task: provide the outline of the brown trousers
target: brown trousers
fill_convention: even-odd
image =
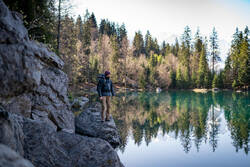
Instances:
[[[111,97],[109,96],[102,96],[102,113],[101,111],[102,120],[104,120],[105,113],[106,111],[106,119],[109,119],[110,115],[110,103],[111,99],[110,101]]]

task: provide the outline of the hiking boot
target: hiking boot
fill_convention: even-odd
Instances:
[[[104,120],[106,121],[110,121],[110,118],[109,117]]]

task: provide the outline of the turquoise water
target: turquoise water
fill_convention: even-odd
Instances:
[[[112,113],[122,138],[122,145],[117,149],[120,159],[126,167],[215,167],[219,166],[236,167],[250,167],[250,157],[249,153],[250,149],[250,93],[220,92],[214,93],[210,92],[205,94],[188,91],[170,91],[159,93],[135,93],[121,94],[112,99]]]

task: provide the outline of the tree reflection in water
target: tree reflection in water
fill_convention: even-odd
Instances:
[[[160,132],[164,135],[168,134],[175,138],[180,140],[184,150],[187,154],[190,151],[191,147],[195,146],[198,152],[202,143],[209,143],[213,152],[218,146],[219,134],[224,132],[221,128],[221,117],[225,118],[226,122],[226,126],[230,131],[233,145],[237,152],[239,149],[243,149],[247,155],[249,150],[250,118],[250,98],[248,93],[222,92],[213,93],[209,92],[204,94],[187,91],[170,91],[168,92],[163,92],[159,94],[147,92],[148,93],[128,93],[125,95],[121,94],[113,98],[112,103],[112,113],[122,138],[122,144],[119,149],[124,152],[129,135],[133,136],[134,143],[139,146],[144,140],[148,146],[154,137],[155,139]]]

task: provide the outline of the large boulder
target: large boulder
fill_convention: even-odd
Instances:
[[[24,149],[25,153],[25,158],[29,159],[35,166],[40,167],[67,167],[71,166],[80,167],[82,166],[87,167],[123,167],[116,152],[109,143],[101,139],[96,138],[92,138],[76,134],[72,134],[65,132],[55,132],[51,127],[47,126],[44,122],[40,122],[36,120],[29,120],[24,121],[23,127],[25,135]]]
[[[123,167],[123,166],[116,152],[110,144],[104,140],[97,138],[90,137],[64,132],[63,131],[57,132],[56,129],[45,121],[37,120],[39,119],[34,120],[27,118],[22,117],[15,114],[6,112],[3,108],[1,108],[0,117],[0,143],[8,146],[19,153],[27,159],[31,161],[36,167],[67,167],[71,166],[82,167],[80,166],[89,167]]]
[[[102,122],[101,119],[101,115],[99,111],[95,111],[97,110],[94,108],[93,109],[89,108],[78,115],[75,119],[76,133],[78,133],[82,135],[86,135],[87,136],[100,138],[107,141],[108,142],[115,148],[116,147],[121,143],[121,140],[119,134],[112,116],[111,117],[110,121]]]
[[[5,4],[0,0],[0,88],[0,101],[7,111],[21,115],[28,118],[43,120],[55,126],[59,130],[74,133],[75,129],[74,122],[74,116],[70,109],[69,101],[67,95],[68,81],[68,77],[62,70],[64,63],[56,54],[48,50],[45,45],[29,40],[27,31],[23,24],[21,17],[18,13],[9,11]]]
[[[0,145],[0,167],[35,167],[27,160],[26,160],[23,158],[17,153],[6,146],[1,144]]]

